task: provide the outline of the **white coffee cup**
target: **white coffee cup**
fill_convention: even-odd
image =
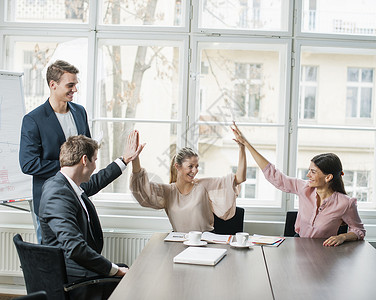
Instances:
[[[236,238],[237,244],[241,246],[245,246],[247,244],[249,236],[249,233],[245,232],[240,232],[236,233]]]
[[[185,237],[191,245],[192,244],[199,244],[201,240],[202,232],[196,231],[190,231],[189,233],[185,235]]]

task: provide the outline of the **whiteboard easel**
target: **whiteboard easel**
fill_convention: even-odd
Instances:
[[[30,208],[32,211],[32,201],[31,176],[23,174],[20,168],[18,156],[19,152],[21,124],[25,111],[22,77],[23,73],[18,73],[0,70],[0,204],[12,207],[18,209],[24,210],[26,209],[14,206],[12,204],[26,200],[29,202]],[[34,213],[32,215],[34,223]]]

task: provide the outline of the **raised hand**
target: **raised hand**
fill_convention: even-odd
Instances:
[[[137,130],[133,130],[129,135],[127,139],[127,142],[125,148],[125,152],[123,156],[124,162],[128,163],[138,157],[138,156],[143,149],[145,145],[145,143],[141,145],[139,143],[139,133]]]
[[[238,143],[239,146],[245,146],[248,142],[239,129],[236,124],[234,120],[233,123],[230,127],[232,130],[235,136],[235,138],[233,140]]]

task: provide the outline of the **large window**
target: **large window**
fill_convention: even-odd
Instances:
[[[239,150],[229,126],[235,121],[256,149],[286,174],[303,178],[312,156],[325,152],[335,152],[343,162],[345,186],[350,195],[358,198],[360,209],[376,210],[376,195],[374,190],[376,162],[375,158],[376,136],[375,74],[376,66],[376,1],[334,0],[233,0],[227,1],[205,0],[142,0],[136,1],[118,0],[76,1],[7,0],[1,2],[0,30],[1,46],[1,69],[23,72],[26,111],[31,110],[48,99],[49,91],[45,78],[47,65],[58,59],[65,59],[79,68],[79,91],[75,100],[86,107],[93,136],[102,140],[97,167],[103,167],[122,154],[126,134],[135,127],[141,132],[141,142],[148,143],[141,155],[141,166],[146,168],[152,180],[168,183],[170,162],[177,149],[187,145],[199,152],[201,167],[198,176],[224,176],[237,166]],[[271,212],[283,215],[285,210],[294,208],[293,196],[278,191],[267,182],[253,158],[247,153],[247,180],[243,185],[237,204],[247,208],[247,214],[263,215]],[[120,205],[134,215],[157,214],[140,208],[131,195],[128,188],[129,168],[123,176],[105,189],[95,200],[107,207]]]

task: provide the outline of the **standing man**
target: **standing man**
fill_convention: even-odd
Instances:
[[[97,173],[91,176],[96,167],[96,163],[98,148],[97,142],[82,135],[70,137],[61,147],[60,158],[61,170],[43,185],[39,214],[42,233],[42,244],[60,247],[64,253],[69,282],[97,275],[124,276],[128,268],[117,266],[101,255],[103,244],[103,234],[97,213],[94,206],[89,197],[97,193],[122,174],[128,163],[138,156],[143,148],[138,142],[138,132],[134,130],[128,137],[124,155]],[[107,299],[115,286],[98,290],[90,286],[83,290],[80,290],[76,296],[72,295],[72,299]]]
[[[46,76],[48,85],[50,89],[50,96],[46,102],[24,116],[22,124],[20,145],[19,160],[21,168],[23,173],[33,176],[33,205],[36,216],[37,224],[37,237],[39,244],[41,241],[41,236],[38,215],[42,186],[47,179],[55,175],[60,170],[59,160],[60,146],[71,136],[81,134],[91,138],[86,112],[83,106],[72,103],[74,93],[77,93],[77,86],[78,81],[77,77],[78,69],[72,65],[62,60],[58,60],[48,67]]]

